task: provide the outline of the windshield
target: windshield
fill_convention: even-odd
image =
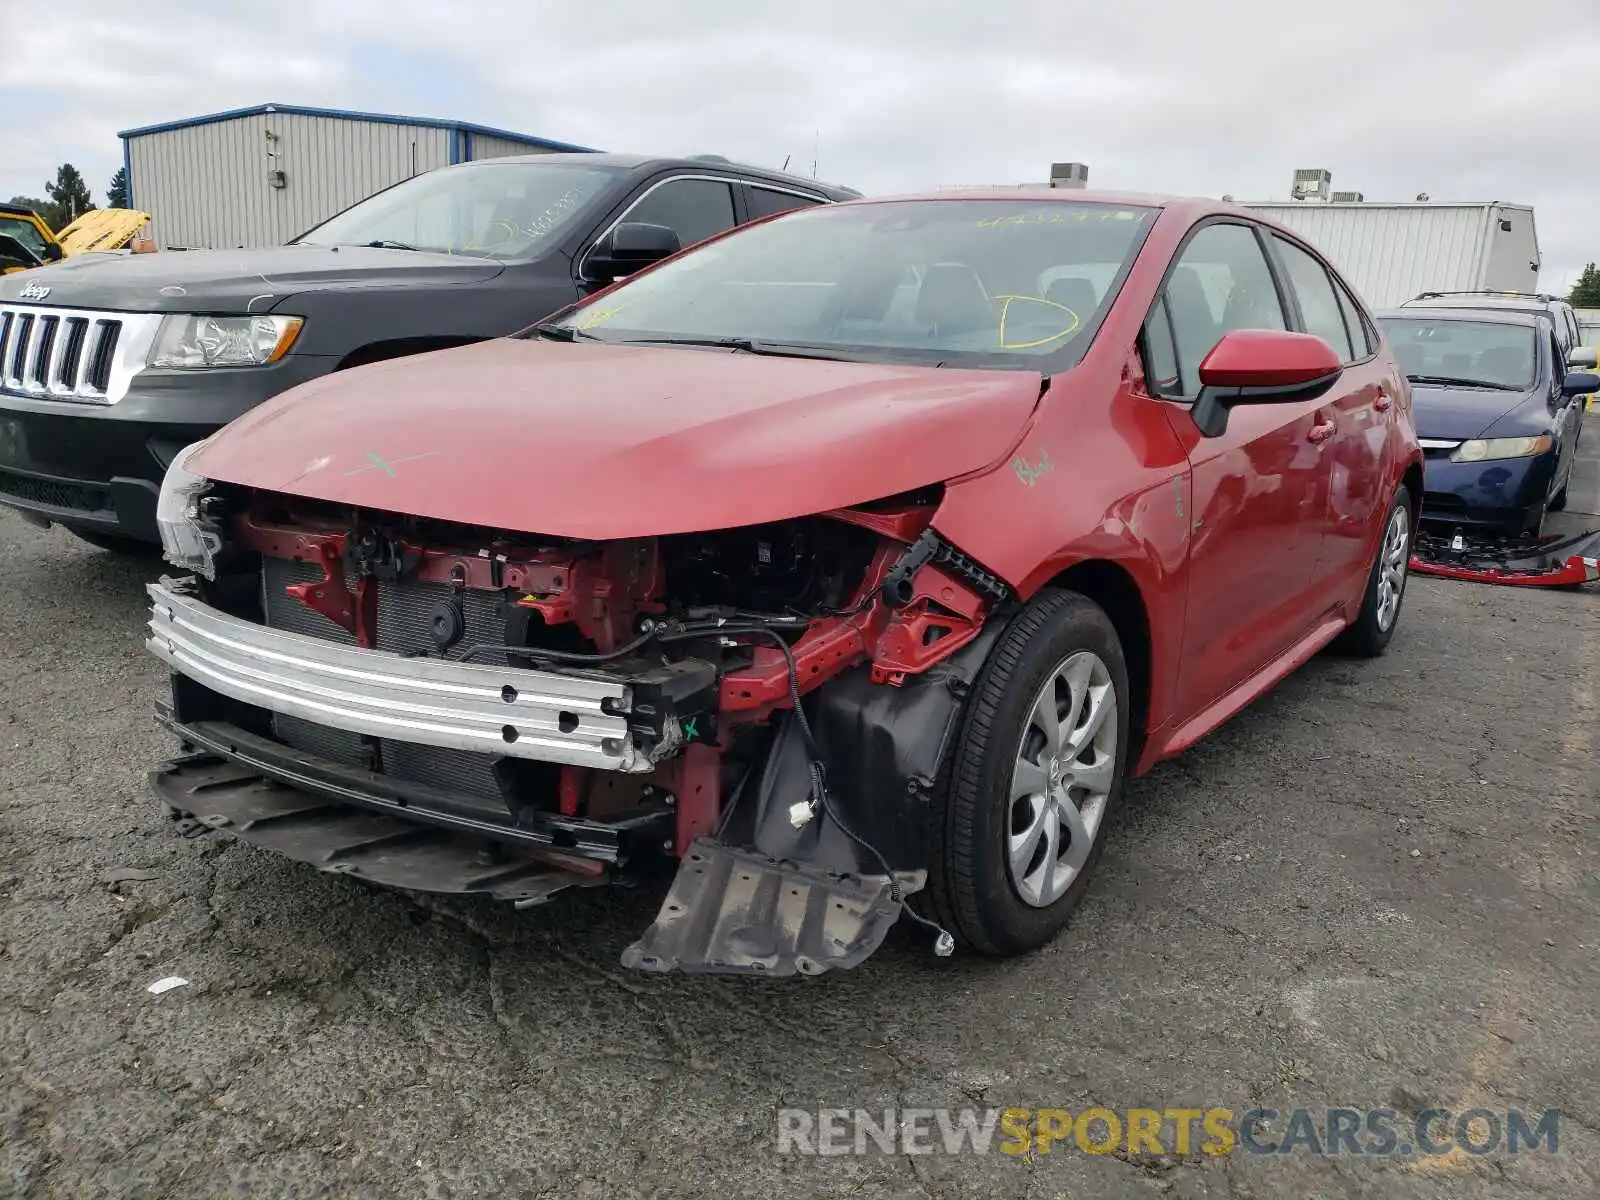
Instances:
[[[1536,343],[1534,327],[1493,322],[1387,317],[1380,321],[1395,351],[1399,365],[1409,378],[1420,382],[1484,387],[1500,390],[1525,390],[1534,386],[1536,366]]]
[[[0,235],[8,236],[14,239],[41,259],[45,256],[47,244],[37,227],[30,221],[22,218],[6,215],[0,215]]]
[[[488,163],[438,169],[412,178],[356,204],[290,243],[321,246],[386,244],[402,248],[503,259],[522,259],[538,253],[546,242],[564,230],[576,212],[602,192],[618,174],[617,168],[573,163]]]
[[[555,324],[607,342],[750,341],[769,351],[789,347],[827,357],[1056,371],[1080,359],[1102,315],[1114,298],[1158,210],[1073,201],[984,199],[880,202],[822,206],[742,229],[621,286]]]

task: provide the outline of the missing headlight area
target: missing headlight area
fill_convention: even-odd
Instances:
[[[628,877],[651,859],[680,859],[679,876],[657,922],[627,960],[642,968],[807,974],[857,963],[872,952],[925,876],[931,834],[926,812],[966,691],[994,635],[990,615],[1010,602],[1007,585],[930,530],[938,490],[769,525],[604,543],[541,538],[225,489],[206,497],[206,524],[226,528],[225,545],[205,556],[212,573],[153,583],[149,647],[174,669],[172,701],[162,717],[188,751],[156,779],[169,811],[201,832],[218,828],[323,867],[404,886],[542,902],[562,887]]]

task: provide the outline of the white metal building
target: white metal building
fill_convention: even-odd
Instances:
[[[160,249],[278,246],[365,197],[420,172],[458,163],[519,154],[590,150],[583,147],[464,122],[272,104],[265,104],[122,131],[124,161],[129,183],[129,204],[152,214],[153,237]]]
[[[1243,205],[1295,230],[1321,249],[1374,308],[1393,307],[1423,292],[1485,289],[1537,292],[1540,258],[1533,208],[1511,203],[1384,202],[1307,200],[1247,202]]]

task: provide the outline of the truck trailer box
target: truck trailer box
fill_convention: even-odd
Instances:
[[[1267,201],[1243,205],[1294,230],[1321,249],[1374,308],[1393,307],[1426,291],[1495,290],[1537,292],[1540,259],[1533,208],[1509,203]]]

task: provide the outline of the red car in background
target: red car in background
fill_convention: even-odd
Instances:
[[[1315,248],[1255,213],[1206,201],[1025,190],[854,201],[761,221],[676,254],[664,230],[623,224],[614,241],[638,273],[517,337],[339,372],[284,393],[176,457],[158,511],[168,558],[191,574],[151,585],[150,647],[174,672],[161,717],[185,748],[154,777],[168,814],[194,833],[216,828],[319,866],[397,886],[541,903],[559,889],[632,879],[653,860],[678,860],[666,902],[623,961],[640,969],[789,974],[856,965],[904,912],[935,931],[938,952],[1022,953],[1054,938],[1083,894],[1126,779],[1183,750],[1326,646],[1365,657],[1385,651],[1400,612],[1423,472],[1408,388],[1369,312]]]

